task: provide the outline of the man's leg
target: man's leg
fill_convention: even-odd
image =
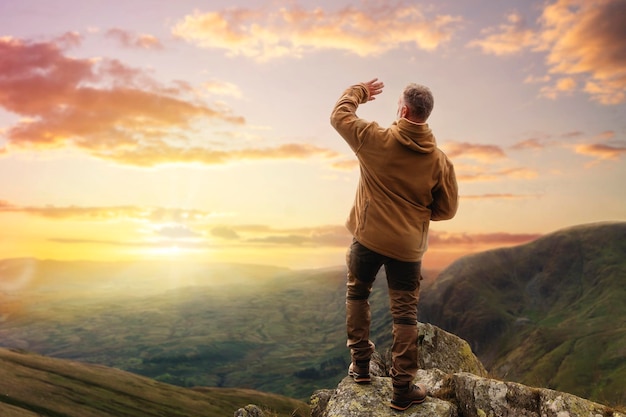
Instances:
[[[418,337],[417,320],[417,310],[418,290],[411,291],[401,290],[396,290],[389,288],[389,295],[393,321],[392,364],[391,375],[395,383],[396,382],[408,383],[413,381],[417,372],[417,341]]]
[[[346,314],[347,346],[350,350],[352,362],[350,366],[349,374],[354,377],[356,382],[365,383],[370,382],[369,369],[369,362],[375,347],[374,343],[369,339],[370,335],[371,312],[368,300],[376,274],[382,265],[379,255],[364,247],[355,240],[351,246],[347,256],[348,271],[346,297]]]
[[[391,374],[393,385],[393,396],[391,407],[397,410],[406,410],[410,405],[423,402],[426,396],[425,387],[412,384],[418,370],[418,360],[417,341],[418,337],[417,318],[417,308],[419,296],[419,286],[421,262],[408,262],[392,261],[385,264],[386,268],[389,289],[390,305],[393,322],[392,365]]]

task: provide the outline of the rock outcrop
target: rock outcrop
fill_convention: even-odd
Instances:
[[[335,390],[320,390],[315,392],[311,398],[312,417],[396,417],[401,414],[405,417],[591,417],[626,417],[623,413],[573,395],[548,389],[535,388],[516,383],[487,378],[485,369],[469,348],[468,344],[463,340],[434,326],[420,323],[420,367],[416,380],[429,386],[429,396],[423,404],[415,405],[401,413],[391,410],[388,406],[392,391],[391,379],[387,375],[388,364],[379,359],[371,362],[372,383],[368,385],[358,385],[348,377],[343,379]]]
[[[265,413],[258,406],[251,404],[239,409],[234,413],[234,417],[265,417]]]

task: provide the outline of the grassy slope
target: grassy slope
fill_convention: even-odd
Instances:
[[[78,279],[70,279],[71,284],[55,285],[53,279],[33,294],[38,302],[11,314],[0,328],[0,345],[25,349],[51,356],[102,364],[127,370],[165,382],[183,386],[208,386],[250,388],[307,400],[315,389],[334,387],[345,376],[349,357],[345,344],[345,272],[343,268],[307,271],[263,270],[260,277],[253,267],[234,266],[218,274],[219,285],[201,282],[190,272],[186,277],[191,286],[158,292],[153,289],[146,296],[141,288],[107,297],[77,296],[87,291]],[[380,347],[389,339],[390,326],[386,291],[375,291],[372,300],[375,332],[382,334]],[[113,270],[97,269],[103,288],[117,289],[138,284],[132,280],[126,284],[119,280],[104,280],[108,273],[117,276],[130,274],[117,267]],[[71,276],[72,270],[62,270],[61,265],[53,265],[56,276]],[[241,286],[238,277],[247,275],[257,278]],[[376,285],[383,290],[386,284],[383,277]],[[86,266],[81,274],[88,274],[95,266]],[[48,274],[49,268],[39,265],[42,274]],[[159,278],[159,269],[152,269],[154,276]],[[36,275],[35,281],[45,281]]]
[[[495,376],[536,386],[544,386],[610,404],[622,404],[626,402],[624,386],[626,379],[626,269],[626,223],[581,226],[561,231],[522,246],[486,252],[459,260],[443,272],[428,296],[422,299],[422,318],[457,334],[470,342],[474,351]]]
[[[0,414],[4,417],[26,417],[42,415],[53,417],[101,417],[108,416],[123,417],[174,416],[189,417],[231,415],[234,411],[251,403],[270,411],[278,416],[308,415],[308,405],[292,399],[250,390],[226,389],[191,389],[174,386],[115,369],[65,360],[56,359],[4,349],[0,349],[0,367],[2,374],[0,381]]]

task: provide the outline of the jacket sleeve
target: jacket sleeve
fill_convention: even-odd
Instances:
[[[433,191],[433,201],[431,205],[431,220],[435,221],[452,219],[456,214],[458,207],[458,187],[454,167],[451,161],[444,155],[444,161],[441,179],[439,184]]]
[[[363,143],[363,142],[370,127],[374,124],[361,119],[355,114],[359,104],[367,103],[369,96],[367,88],[362,84],[358,84],[346,89],[335,105],[330,118],[330,123],[348,144],[356,154]]]

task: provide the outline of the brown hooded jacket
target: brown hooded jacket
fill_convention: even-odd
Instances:
[[[458,205],[458,188],[453,165],[443,152],[437,148],[435,138],[427,124],[414,123],[403,117],[387,128],[382,128],[376,123],[360,119],[356,114],[357,106],[368,101],[368,89],[360,84],[348,88],[337,102],[331,116],[331,124],[344,139],[355,153],[358,159],[360,168],[360,178],[354,203],[346,223],[347,228],[362,245],[383,255],[402,261],[420,261],[427,249],[428,230],[430,220],[447,220],[455,216]]]

